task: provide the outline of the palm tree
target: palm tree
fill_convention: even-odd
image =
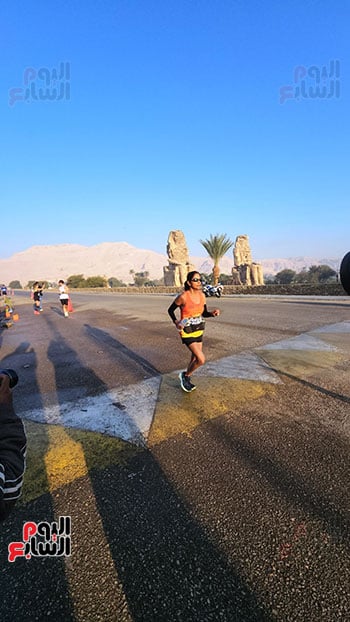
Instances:
[[[215,286],[218,282],[220,273],[219,261],[233,245],[233,242],[228,238],[226,234],[220,234],[213,235],[211,234],[209,240],[200,240],[200,242],[203,246],[214,263],[213,271],[214,283]]]

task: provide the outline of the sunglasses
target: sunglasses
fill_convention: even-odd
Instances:
[[[192,281],[190,282],[201,282],[201,278],[194,278],[190,280]]]

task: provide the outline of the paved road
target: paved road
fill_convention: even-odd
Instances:
[[[156,374],[163,374],[185,367],[188,357],[167,314],[167,309],[174,296],[147,296],[75,293],[73,297],[76,310],[68,320],[63,319],[56,292],[44,292],[44,313],[38,317],[33,315],[27,291],[16,295],[17,308],[21,319],[14,329],[0,336],[1,342],[3,363],[21,371],[21,381],[16,391],[17,406],[22,412],[31,405],[57,402],[57,389],[62,400],[101,393],[108,388],[129,385]],[[350,298],[311,300],[292,298],[275,299],[269,298],[226,297],[221,299],[208,298],[208,307],[220,306],[222,314],[220,318],[207,320],[205,347],[208,360],[214,360],[306,332],[316,327],[350,318]],[[38,384],[41,391],[32,390]]]
[[[25,293],[15,298],[20,321],[1,335],[2,366],[15,367],[21,376],[15,395],[16,408],[23,416],[44,411],[48,423],[26,420],[29,442],[28,467],[23,502],[3,525],[1,533],[3,620],[69,620],[201,621],[290,620],[327,621],[350,620],[349,492],[349,439],[350,299],[297,299],[227,298],[207,301],[223,310],[219,319],[207,321],[205,348],[209,361],[199,378],[197,391],[188,395],[180,391],[175,371],[184,367],[188,357],[165,313],[172,296],[97,295],[74,294],[75,313],[68,320],[62,317],[55,293],[45,293],[43,315],[35,317]],[[158,386],[152,422],[144,435],[146,447],[75,426],[68,419],[67,409],[89,415],[86,404],[94,404],[96,420],[113,405],[117,416],[137,408],[140,392],[151,400],[156,382]],[[18,559],[11,565],[7,560],[7,543],[21,539],[23,521],[53,521],[64,514],[72,517],[72,556]],[[107,394],[110,404],[99,405]]]

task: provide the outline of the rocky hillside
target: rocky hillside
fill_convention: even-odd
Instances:
[[[9,258],[0,260],[0,283],[8,284],[11,280],[18,280],[25,286],[29,280],[45,280],[55,282],[61,278],[65,279],[69,276],[75,274],[82,274],[86,277],[99,275],[109,277],[116,277],[126,283],[133,281],[129,270],[136,272],[148,271],[151,279],[160,279],[163,275],[163,266],[169,265],[167,256],[150,250],[140,249],[125,242],[101,243],[91,247],[72,244],[64,244],[49,246],[34,246]],[[325,263],[338,271],[340,259],[319,259],[307,257],[262,260],[265,275],[273,274],[285,268],[290,268],[298,272],[303,268],[315,264]],[[212,261],[205,257],[191,257],[190,260],[198,271],[205,273],[210,273],[212,269]],[[229,254],[222,258],[220,263],[221,271],[226,274],[230,274],[233,264],[233,255]]]
[[[262,260],[265,275],[274,275],[284,269],[291,269],[298,273],[304,268],[308,269],[311,265],[327,265],[339,273],[340,262],[341,264],[341,258],[319,258],[304,256],[302,257],[297,257],[269,259]]]

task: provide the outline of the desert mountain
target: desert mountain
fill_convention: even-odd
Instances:
[[[339,273],[341,258],[318,258],[307,256],[302,256],[300,257],[295,257],[271,259],[265,259],[261,261],[265,275],[274,275],[284,269],[290,269],[300,273],[304,268],[308,269],[311,265],[327,265]]]
[[[13,280],[19,280],[23,287],[31,280],[44,280],[56,282],[61,278],[65,279],[74,274],[82,274],[86,277],[99,275],[107,277],[116,277],[126,283],[132,282],[130,271],[138,272],[147,271],[151,279],[160,279],[163,275],[163,266],[169,265],[167,255],[148,250],[137,248],[125,242],[108,242],[89,247],[72,244],[64,244],[48,246],[34,246],[24,251],[15,254],[9,258],[0,260],[0,282],[6,284]],[[309,257],[298,257],[285,259],[270,259],[262,260],[264,274],[275,274],[282,269],[289,268],[297,272],[314,264],[327,264],[339,271],[340,259],[317,259]],[[190,257],[191,262],[201,273],[211,273],[213,263],[209,258],[201,257]],[[220,264],[222,273],[230,274],[233,266],[233,254],[222,257]]]

